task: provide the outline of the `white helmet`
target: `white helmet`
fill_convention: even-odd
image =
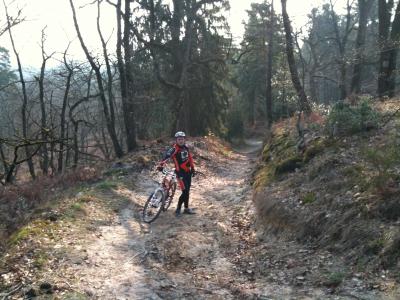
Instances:
[[[183,131],[179,131],[175,133],[175,138],[182,137],[186,137],[185,133]]]

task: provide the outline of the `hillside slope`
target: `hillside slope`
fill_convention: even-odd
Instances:
[[[260,141],[250,141],[237,152],[213,137],[195,139],[193,145],[198,168],[207,175],[195,177],[192,192],[192,205],[197,208],[197,214],[176,219],[173,213],[176,199],[171,208],[151,225],[143,224],[140,218],[142,207],[149,193],[155,186],[159,176],[152,171],[153,162],[157,160],[164,144],[152,144],[108,168],[99,181],[80,185],[66,191],[37,214],[24,226],[12,235],[0,262],[0,295],[10,299],[32,298],[45,299],[355,299],[393,299],[394,290],[387,291],[386,286],[390,281],[380,278],[366,278],[359,274],[344,273],[346,261],[328,251],[315,249],[309,244],[304,244],[270,235],[259,235],[254,224],[256,214],[252,201],[251,175],[257,160],[256,151],[260,146]]]
[[[377,104],[376,108],[383,116],[378,128],[352,134],[331,136],[326,134],[324,126],[317,126],[311,122],[306,136],[307,146],[300,152],[296,147],[298,139],[294,120],[289,120],[276,124],[264,148],[260,166],[255,175],[255,190],[254,201],[257,208],[259,228],[267,235],[271,233],[306,244],[310,244],[317,249],[323,249],[344,258],[348,265],[347,270],[343,273],[358,274],[363,278],[389,278],[386,287],[379,288],[390,290],[400,279],[398,271],[400,266],[400,126],[400,115],[395,113],[400,107],[400,103],[395,100]]]

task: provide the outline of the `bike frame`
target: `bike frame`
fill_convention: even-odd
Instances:
[[[164,176],[162,180],[161,185],[165,193],[165,196],[167,196],[169,191],[174,183],[177,183],[177,178],[176,174],[174,170],[164,170],[161,172],[165,175]]]

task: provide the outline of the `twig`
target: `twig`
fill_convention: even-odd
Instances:
[[[14,288],[14,289],[7,293],[0,294],[2,296],[3,296],[2,300],[6,300],[7,298],[21,289],[23,285],[21,282],[20,284],[19,284],[15,287]]]
[[[132,257],[131,257],[127,263],[131,263],[136,257],[141,255],[144,254],[144,258],[146,255],[147,257],[148,251],[145,250],[141,252],[139,253],[138,253]]]

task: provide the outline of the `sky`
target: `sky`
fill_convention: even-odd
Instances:
[[[27,20],[13,29],[14,40],[23,66],[31,68],[39,68],[41,63],[41,52],[40,48],[41,32],[44,27],[47,38],[45,45],[46,53],[50,54],[54,53],[53,59],[48,62],[51,67],[58,64],[69,42],[72,41],[69,51],[70,56],[76,59],[84,59],[84,55],[77,40],[72,18],[69,0],[4,0],[8,3],[12,3],[9,7],[9,14],[13,15],[17,8],[22,8]],[[80,25],[82,34],[90,49],[99,50],[100,44],[96,28],[96,21],[97,9],[95,5],[86,5],[94,0],[74,0],[75,6],[78,10],[78,21]],[[262,2],[262,0],[230,0],[231,11],[227,12],[227,16],[235,41],[240,42],[244,29],[243,21],[247,19],[246,10],[250,9],[251,2]],[[303,26],[307,21],[307,15],[311,10],[311,8],[322,4],[325,0],[287,0],[287,6],[289,14],[295,28]],[[116,28],[115,19],[115,11],[109,4],[104,4],[102,9],[101,22],[104,37],[111,37]],[[12,52],[8,33],[0,36],[0,45],[10,50],[12,66],[16,66],[15,58]],[[5,22],[5,10],[1,2],[0,9],[0,25]],[[115,41],[110,39],[109,46],[111,52],[115,49]],[[275,9],[280,12],[280,0],[274,0]],[[342,9],[344,0],[336,0],[336,6]]]

